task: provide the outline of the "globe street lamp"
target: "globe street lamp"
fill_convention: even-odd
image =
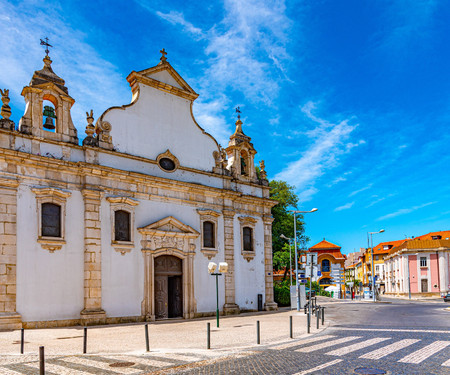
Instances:
[[[217,327],[219,327],[219,304],[218,283],[218,276],[220,276],[223,274],[227,273],[228,268],[228,264],[225,262],[220,262],[218,268],[218,272],[215,272],[217,268],[217,264],[213,262],[209,262],[208,267],[208,271],[211,275],[216,277],[216,313]]]
[[[291,244],[292,238],[289,238],[284,235],[285,234],[281,234],[280,237],[281,238],[289,241],[289,252],[290,256],[289,263],[290,267],[289,271],[290,277],[290,286],[292,286],[292,273],[291,250]]]
[[[294,241],[295,261],[295,269],[296,283],[297,303],[297,311],[300,311],[300,295],[299,291],[298,274],[298,266],[297,247],[297,243],[296,222],[296,214],[300,214],[316,212],[319,209],[315,208],[311,209],[313,210],[307,211],[289,210],[290,213],[291,211],[294,215]]]
[[[370,233],[371,245],[370,243],[371,253],[371,263],[372,283],[372,292],[373,296],[372,297],[374,302],[376,301],[375,290],[375,283],[374,264],[374,258],[373,243],[373,239],[372,235],[385,232],[385,231],[386,230],[382,229],[376,232],[368,232],[368,248],[369,246],[369,235]]]

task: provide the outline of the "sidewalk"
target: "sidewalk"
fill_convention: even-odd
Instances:
[[[143,323],[138,324],[98,326],[88,328],[87,355],[83,355],[83,327],[55,328],[25,330],[25,355],[20,355],[20,330],[0,332],[0,374],[9,374],[10,369],[23,374],[32,373],[29,369],[38,366],[39,345],[45,347],[46,362],[57,368],[52,371],[61,374],[77,374],[81,372],[75,366],[93,366],[93,361],[98,361],[104,367],[114,362],[128,361],[141,364],[121,370],[115,369],[116,373],[143,374],[139,369],[169,367],[204,360],[213,359],[266,348],[289,344],[318,333],[328,326],[325,311],[325,325],[319,324],[319,330],[316,329],[316,319],[314,315],[311,324],[311,333],[307,335],[306,316],[303,312],[282,310],[278,312],[250,313],[233,316],[220,317],[220,328],[216,328],[216,318],[188,320],[168,320],[149,323],[150,352],[145,352],[145,332]],[[207,349],[207,322],[211,325],[211,350]],[[256,321],[260,321],[260,330],[261,344],[257,346]],[[289,322],[291,315],[293,319],[293,332],[294,340],[290,339]],[[60,370],[63,363],[73,369],[68,372]],[[99,368],[98,374],[107,373],[105,368]]]

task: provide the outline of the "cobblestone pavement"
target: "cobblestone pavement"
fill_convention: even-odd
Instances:
[[[220,360],[196,368],[168,370],[163,374],[264,374],[295,375],[318,374],[355,374],[357,369],[376,369],[381,370],[378,374],[405,375],[428,375],[437,374],[441,375],[450,374],[450,331],[445,330],[386,328],[363,328],[348,326],[328,329],[326,333],[311,339],[301,340],[277,347],[267,348],[254,355],[237,358],[229,358]],[[375,372],[359,372],[365,374]]]
[[[161,352],[138,355],[83,355],[63,356],[53,355],[45,357],[45,370],[46,375],[59,375],[102,374],[108,375],[117,374],[146,374],[169,368],[181,368],[186,365],[194,362],[200,364],[204,361],[210,360],[223,355],[223,354],[213,351],[208,352],[203,351],[198,353],[192,352],[187,353],[179,352],[165,353]],[[39,374],[39,359],[37,355],[10,355],[1,357],[0,374],[10,375],[27,374]]]

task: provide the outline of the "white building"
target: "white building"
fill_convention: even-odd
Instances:
[[[35,72],[29,85],[23,88],[26,109],[17,129],[10,117],[8,91],[3,91],[0,129],[0,329],[141,321],[172,317],[190,318],[215,312],[215,281],[207,272],[208,261],[229,263],[228,273],[220,278],[219,295],[221,309],[225,314],[257,309],[258,293],[263,296],[265,309],[274,309],[272,271],[271,207],[276,203],[270,199],[263,161],[261,175],[257,176],[254,165],[255,150],[249,137],[243,133],[240,118],[236,123],[236,129],[225,149],[198,125],[192,115],[192,107],[197,95],[166,60],[163,50],[161,62],[153,68],[131,73],[127,78],[133,94],[131,104],[109,108],[94,122],[92,111],[87,114],[86,138],[81,146],[69,111],[74,103],[63,80],[53,72],[50,58],[45,56],[43,69]]]

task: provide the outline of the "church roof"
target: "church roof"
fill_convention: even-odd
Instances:
[[[341,248],[341,247],[330,242],[325,240],[325,237],[324,240],[323,240],[310,248],[309,249],[309,250],[313,250],[330,249],[336,249],[340,250]]]
[[[133,94],[135,90],[134,82],[137,81],[149,86],[151,86],[155,88],[193,101],[199,96],[171,65],[166,59],[164,50],[161,51],[163,54],[160,63],[153,67],[139,71],[133,71],[128,75],[127,79],[131,86]]]
[[[65,85],[65,81],[53,72],[51,65],[52,61],[49,56],[45,56],[43,60],[44,62],[44,66],[41,70],[35,71],[31,80],[30,86],[36,86],[41,85],[47,83],[53,83],[66,94],[68,95],[68,89]]]

